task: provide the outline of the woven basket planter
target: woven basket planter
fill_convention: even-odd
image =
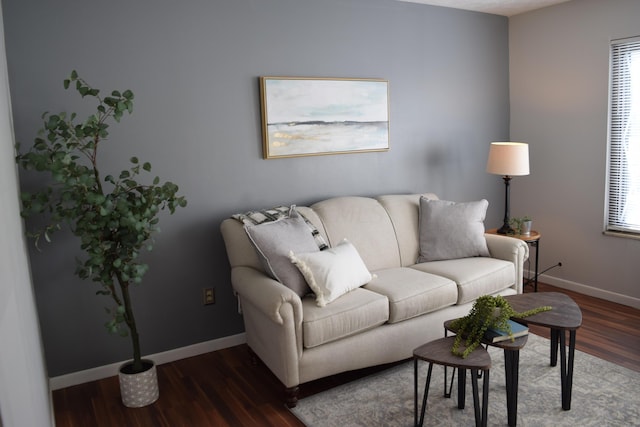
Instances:
[[[142,372],[133,374],[126,373],[127,367],[130,367],[132,363],[128,362],[122,365],[119,369],[119,381],[122,401],[125,406],[131,408],[137,408],[146,406],[155,402],[159,397],[159,392],[156,367],[153,361],[144,359],[142,361],[146,370]]]

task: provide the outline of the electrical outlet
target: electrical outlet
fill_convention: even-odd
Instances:
[[[215,295],[214,288],[203,288],[203,304],[206,305],[215,304]]]

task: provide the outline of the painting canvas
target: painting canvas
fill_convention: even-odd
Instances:
[[[264,158],[272,158],[373,151],[385,151],[389,149],[389,126],[388,81],[379,79],[340,79],[285,77],[260,77],[261,88]]]

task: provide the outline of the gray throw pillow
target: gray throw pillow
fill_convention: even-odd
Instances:
[[[459,203],[441,200],[433,200],[422,197],[420,201],[419,222],[419,244],[420,248],[418,262],[423,262],[481,256],[490,256],[484,235],[484,221],[488,204],[487,200]]]
[[[302,217],[292,208],[290,216],[271,222],[265,222],[258,225],[246,225],[245,229],[251,241],[258,253],[267,273],[273,278],[291,289],[301,297],[309,293],[310,289],[305,279],[296,266],[292,264],[288,256],[290,251],[297,252],[317,252],[319,248],[309,228]]]

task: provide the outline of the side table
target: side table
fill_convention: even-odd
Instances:
[[[537,325],[549,328],[551,333],[550,352],[550,366],[556,366],[559,352],[561,361],[561,386],[562,408],[569,411],[571,407],[571,399],[576,338],[576,330],[582,325],[582,313],[575,301],[565,294],[554,292],[540,292],[505,296],[505,298],[517,313],[541,306],[551,306],[553,310],[540,313],[517,320],[526,324]],[[568,344],[566,337],[568,331],[569,337]]]
[[[517,422],[517,405],[519,372],[519,350],[524,347],[528,339],[528,335],[516,338],[513,341],[509,340],[493,343],[483,339],[482,344],[488,345],[503,349],[505,364],[505,381],[507,406],[508,424],[511,427],[515,427]],[[465,378],[461,378],[464,374],[464,370],[459,370],[458,377],[458,386],[459,408],[464,408],[464,402],[461,407],[459,402],[463,402]],[[444,321],[445,335],[449,332],[456,333],[456,329],[452,328],[451,324],[455,319]],[[445,371],[445,389],[447,384],[446,371]]]
[[[462,371],[471,370],[475,422],[476,426],[487,426],[488,397],[489,389],[489,374],[491,366],[491,358],[487,351],[480,345],[464,359],[452,354],[451,350],[455,337],[436,339],[417,348],[413,351],[414,363],[414,425],[418,427],[423,425],[433,365],[433,363],[460,370],[459,378],[463,376]],[[429,362],[428,372],[422,402],[422,406],[419,420],[418,416],[418,360]],[[478,381],[481,372],[483,380],[482,403],[480,406]],[[459,391],[459,408],[464,408],[464,391]]]
[[[523,235],[517,234],[507,235],[505,236],[516,238],[521,240],[525,242],[532,247],[536,249],[534,273],[534,277],[528,277],[524,283],[523,287],[533,282],[534,287],[534,291],[537,292],[538,288],[539,249],[541,235],[538,231],[532,230],[529,235]],[[498,234],[497,229],[493,228],[486,231],[486,233],[491,234]]]

